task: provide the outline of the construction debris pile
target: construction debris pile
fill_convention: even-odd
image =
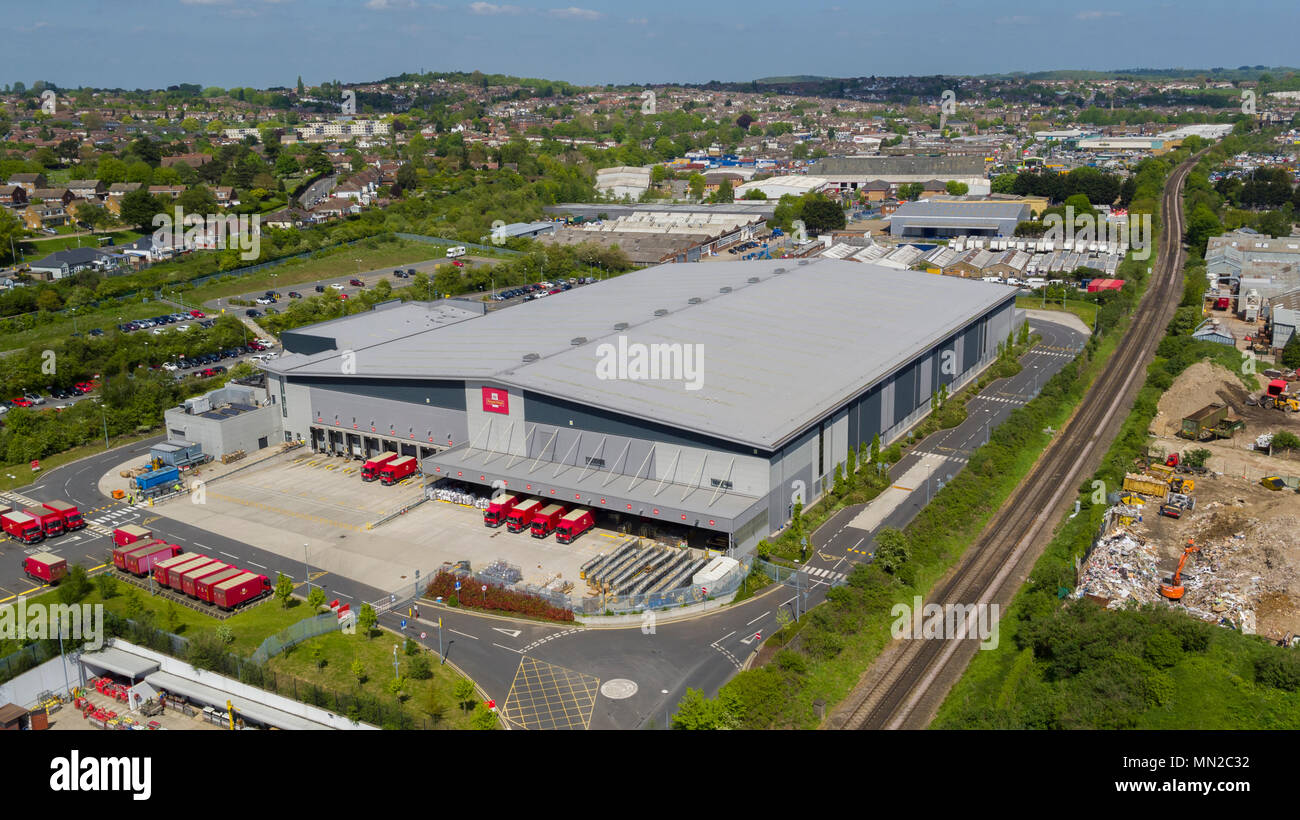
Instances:
[[[1146,541],[1121,528],[1117,533],[1098,539],[1077,572],[1079,581],[1073,597],[1078,598],[1087,596],[1110,609],[1118,608],[1130,599],[1140,603],[1153,603],[1160,600],[1156,550]]]
[[[429,486],[427,493],[431,500],[442,501],[486,510],[490,501],[489,497],[473,491],[469,485],[459,482],[444,479]]]

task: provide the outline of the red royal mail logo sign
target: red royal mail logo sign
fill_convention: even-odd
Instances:
[[[484,412],[490,412],[504,414],[509,414],[509,395],[507,391],[498,388],[482,387],[482,408]]]

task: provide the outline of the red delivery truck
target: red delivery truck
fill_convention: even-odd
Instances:
[[[60,514],[42,507],[31,507],[23,511],[40,522],[46,538],[62,535],[64,531],[63,519]]]
[[[570,543],[583,533],[594,527],[594,518],[589,510],[575,508],[564,515],[560,520],[556,529],[556,540],[561,543]]]
[[[181,548],[158,539],[145,544],[137,546],[133,549],[128,548],[124,556],[124,570],[139,577],[146,577],[157,562],[176,556],[181,552]]]
[[[186,552],[180,555],[155,562],[153,566],[153,575],[156,582],[163,586],[168,586],[169,574],[169,569],[183,565],[203,556],[195,552]]]
[[[269,594],[272,590],[271,583],[267,577],[250,572],[247,572],[213,586],[212,593],[213,604],[223,609],[227,610]]]
[[[383,465],[398,457],[397,453],[389,451],[374,456],[364,462],[361,471],[361,480],[368,482],[376,480],[380,477],[380,470]]]
[[[65,559],[48,552],[39,552],[24,559],[24,572],[31,579],[53,585],[57,584],[67,573],[67,563]]]
[[[418,466],[418,460],[413,456],[402,456],[388,462],[380,467],[380,475],[382,484],[390,486],[415,473]]]
[[[208,604],[212,604],[212,589],[216,584],[236,577],[245,573],[245,570],[234,567],[229,567],[223,570],[202,576],[195,581],[195,597]]]
[[[152,538],[152,531],[146,528],[135,525],[125,525],[114,530],[114,544],[117,546],[122,546]]]
[[[198,597],[196,585],[199,579],[230,568],[232,566],[216,559],[214,562],[179,575],[179,583],[174,584],[173,588],[177,589],[187,596]]]
[[[504,494],[490,501],[484,515],[485,526],[492,527],[499,527],[505,520],[510,510],[519,503],[519,498],[512,494]]]
[[[560,518],[565,514],[565,508],[558,504],[551,504],[535,513],[530,524],[532,537],[543,538],[550,534],[558,525]]]
[[[21,511],[11,511],[0,515],[0,524],[8,538],[27,544],[37,543],[45,539],[45,534],[40,521]]]
[[[537,499],[528,499],[516,505],[507,515],[507,526],[510,532],[518,533],[527,528],[530,524],[535,513],[543,506],[541,501]]]
[[[177,590],[180,588],[180,576],[187,572],[212,563],[214,559],[202,555],[183,564],[172,565],[168,567],[162,578],[155,579],[164,586]]]
[[[78,530],[87,526],[76,506],[62,501],[43,502],[44,507],[59,514],[63,520],[66,531]]]

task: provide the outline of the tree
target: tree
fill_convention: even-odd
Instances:
[[[479,703],[475,707],[474,711],[471,716],[471,727],[476,730],[491,730],[496,728],[497,724],[497,716],[495,712],[485,707],[483,704]]]
[[[326,602],[326,595],[323,589],[317,586],[312,588],[308,595],[307,602],[309,607],[313,612],[318,611]]]
[[[1283,430],[1275,433],[1271,441],[1271,445],[1274,450],[1293,450],[1300,449],[1300,437],[1289,431]]]
[[[967,184],[953,180],[949,180],[946,184],[945,188],[950,195],[957,196],[965,196],[969,191],[969,187]]]
[[[274,594],[281,602],[282,608],[288,608],[294,589],[294,585],[291,579],[283,573],[278,573],[276,583],[274,589]]]
[[[358,658],[351,663],[350,672],[357,681],[358,685],[363,685],[367,679],[367,674],[363,663]]]
[[[421,652],[413,657],[409,664],[409,671],[412,678],[419,680],[426,680],[432,678],[433,673],[431,664],[426,653]]]
[[[99,593],[101,599],[106,601],[119,595],[119,583],[117,579],[109,574],[102,574],[94,577],[94,583]]]
[[[207,187],[203,185],[197,185],[182,192],[175,203],[187,214],[211,215],[218,213],[218,204],[214,193]]]
[[[1186,238],[1189,246],[1199,254],[1204,255],[1210,236],[1220,235],[1223,231],[1222,226],[1214,212],[1203,202],[1194,207],[1187,221],[1187,226]]]
[[[14,258],[11,254],[11,243],[15,249],[19,239],[24,235],[24,227],[22,221],[8,208],[0,208],[0,259],[7,263],[12,262]]]
[[[462,678],[454,685],[453,693],[463,712],[467,709],[467,704],[471,703],[475,700],[476,694],[476,690],[472,681]]]
[[[899,186],[897,193],[899,199],[905,201],[914,200],[920,197],[924,190],[924,184],[917,182],[913,183],[907,183]]]
[[[1280,362],[1284,367],[1291,368],[1300,368],[1300,334],[1293,332],[1290,338],[1284,346],[1280,355]]]
[[[742,199],[747,200],[767,200],[767,196],[766,193],[758,189],[750,189],[743,195]]]
[[[58,587],[57,597],[61,603],[70,605],[79,602],[91,592],[93,587],[85,568],[78,563],[70,566],[66,575]]]
[[[801,210],[801,216],[808,231],[814,234],[843,229],[846,223],[843,209],[838,204],[822,194],[811,194],[806,197]]]
[[[907,539],[904,533],[895,528],[885,527],[880,530],[876,537],[875,561],[885,572],[896,576],[901,568],[910,559],[910,551]]]
[[[157,214],[165,212],[162,203],[142,187],[123,196],[120,208],[122,221],[126,224],[135,226],[145,231],[151,230],[153,217]]]
[[[712,203],[729,203],[734,201],[734,189],[730,180],[724,180],[708,199]]]
[[[378,623],[378,617],[371,604],[363,604],[357,616],[357,625],[362,631],[367,638],[371,637]]]
[[[671,728],[677,730],[723,730],[735,728],[736,720],[720,699],[707,699],[701,690],[688,688],[671,720]]]
[[[62,308],[62,301],[59,296],[57,291],[52,288],[48,287],[40,290],[37,295],[36,302],[37,308],[42,311],[55,311]]]
[[[688,187],[691,198],[699,200],[703,198],[705,187],[705,179],[703,175],[699,174],[692,174],[688,180]]]

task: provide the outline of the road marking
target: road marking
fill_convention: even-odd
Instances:
[[[762,619],[766,617],[770,614],[770,609],[746,624],[747,626],[751,625],[757,621]]]
[[[461,632],[454,629],[448,628],[448,631],[469,638],[477,640],[479,639],[478,637]]]
[[[493,627],[492,630],[506,634],[514,638],[518,638],[522,630]]]
[[[715,643],[719,643],[729,637],[735,634],[735,629],[715,641]]]
[[[239,557],[223,551],[220,551],[220,554],[224,555],[233,559],[234,560],[240,560]]]
[[[509,647],[503,646],[494,642],[492,645],[518,654],[525,654],[521,650]]]
[[[257,562],[248,561],[247,563],[251,565],[255,566],[259,568],[266,569],[266,567],[267,566],[256,563]]]
[[[338,596],[343,598],[347,598],[351,600],[355,600],[352,596],[339,592],[333,593]],[[256,566],[261,566],[260,564]],[[261,567],[264,568],[266,567]]]

